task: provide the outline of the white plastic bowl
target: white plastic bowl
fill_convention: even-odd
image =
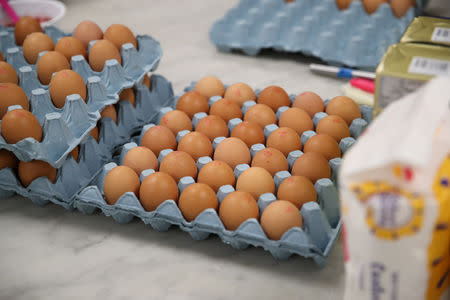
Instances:
[[[36,17],[40,17],[49,18],[48,21],[41,22],[41,26],[46,26],[54,24],[64,16],[66,11],[66,6],[59,1],[49,0],[17,0],[15,1],[9,1],[10,5],[14,8],[19,17],[26,15]],[[0,24],[5,26],[12,23],[8,15],[0,8]]]

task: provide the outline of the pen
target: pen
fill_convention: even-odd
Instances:
[[[332,66],[317,64],[310,64],[309,66],[311,71],[325,75],[333,76],[331,75],[333,75],[339,78],[345,78],[350,79],[355,77],[359,77],[374,80],[376,76],[375,73],[357,70],[352,69],[348,68],[341,68]]]

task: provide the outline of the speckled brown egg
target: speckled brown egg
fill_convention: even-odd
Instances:
[[[161,162],[160,167],[160,171],[167,173],[172,176],[177,183],[183,177],[189,176],[196,179],[197,175],[197,169],[196,164],[194,160],[188,153],[181,151],[173,151],[164,157],[164,158]]]
[[[220,117],[227,123],[232,119],[236,118],[240,118],[242,117],[242,113],[240,107],[233,101],[229,99],[221,99],[217,101],[211,106],[209,113],[211,115],[215,115]]]
[[[162,172],[156,172],[147,176],[142,183],[140,187],[139,195],[139,199],[143,207],[147,211],[154,211],[160,204],[169,199],[178,202],[179,193],[177,184],[173,178],[169,174]]]
[[[291,176],[283,181],[278,188],[277,195],[277,199],[283,199],[292,203],[299,209],[301,209],[304,203],[317,201],[317,194],[313,184],[309,179],[303,176]]]
[[[267,170],[273,177],[277,172],[282,171],[288,171],[289,166],[286,158],[281,151],[277,149],[269,147],[261,150],[256,153],[252,160],[251,165],[253,167],[261,167]]]
[[[215,115],[208,115],[200,120],[197,125],[195,129],[198,132],[200,132],[204,134],[212,141],[217,137],[228,137],[229,133],[227,125],[224,120],[219,117]]]
[[[21,182],[24,187],[28,187],[34,180],[40,177],[46,177],[51,183],[55,183],[56,178],[57,174],[57,170],[50,165],[46,162],[38,160],[33,160],[29,162],[20,161],[18,167],[18,175]]]
[[[208,100],[205,96],[197,92],[193,91],[188,91],[181,96],[178,101],[176,105],[176,109],[184,112],[192,119],[195,114],[201,112],[208,113],[209,109]]]
[[[0,52],[0,61],[5,61],[4,57],[1,51]]]
[[[213,152],[213,148],[211,142],[207,136],[200,132],[190,132],[181,138],[180,143],[179,141],[177,150],[183,151],[187,153],[196,161],[201,157],[205,157],[206,156],[211,157]]]
[[[175,136],[171,130],[165,126],[161,126],[157,125],[150,128],[146,131],[141,141],[141,145],[148,148],[158,157],[160,152],[165,149],[170,149],[175,150],[177,145]]]
[[[243,172],[238,178],[236,184],[236,190],[248,192],[252,194],[253,198],[257,200],[262,194],[267,193],[275,193],[275,184],[272,176],[266,169],[259,167],[250,167]]]
[[[29,110],[29,103],[26,94],[21,87],[16,84],[10,83],[0,83],[0,119],[2,119],[6,113],[9,106],[16,105],[20,105],[24,110]]]
[[[100,40],[95,42],[92,46],[89,51],[88,57],[89,63],[91,67],[94,71],[101,72],[103,69],[106,61],[113,59],[117,60],[120,65],[122,62],[121,57],[119,51],[114,45],[114,44],[107,40]]]
[[[137,48],[137,44],[136,39],[134,35],[130,29],[126,26],[121,24],[113,24],[108,27],[104,33],[103,38],[112,42],[117,48],[120,51],[123,44],[130,43],[136,48]]]
[[[27,35],[34,32],[43,32],[42,28],[38,20],[32,17],[28,16],[22,16],[16,23],[14,29],[14,34],[17,46],[22,46],[23,43]]]
[[[214,76],[208,76],[201,79],[196,83],[193,90],[203,95],[208,99],[213,96],[219,96],[223,97],[225,90],[224,86],[221,80]]]
[[[386,3],[389,1],[387,0],[362,0],[363,5],[365,10],[368,14],[371,14],[375,12],[382,3]]]
[[[37,62],[39,53],[45,51],[53,51],[55,46],[51,38],[47,35],[41,32],[33,32],[26,37],[23,43],[23,49],[22,47],[24,57],[29,64],[34,64]]]
[[[16,73],[14,69],[11,65],[6,62],[2,61],[0,61],[0,83],[12,83],[17,85],[18,83],[18,78]]]
[[[250,151],[246,144],[241,140],[237,138],[232,137],[228,138],[219,143],[219,144],[216,148],[214,154],[214,160],[222,161],[226,163],[234,170],[235,167],[240,164],[249,164],[251,159]]]
[[[83,79],[77,72],[70,70],[63,70],[57,72],[51,79],[49,86],[49,91],[51,99],[56,108],[61,108],[65,106],[66,97],[72,94],[78,94],[84,100],[86,100],[87,89]]]
[[[79,155],[79,146],[76,147],[69,153],[75,161],[78,161]]]
[[[55,51],[59,52],[65,56],[70,63],[72,56],[79,55],[86,57],[86,48],[82,42],[76,38],[71,36],[67,36],[60,39],[58,41],[55,46]]]
[[[215,193],[213,189],[207,185],[202,183],[195,183],[190,185],[182,192],[180,196],[178,205],[185,219],[190,222],[194,220],[199,214],[205,210],[210,208],[216,210],[218,206],[218,200]]]
[[[158,170],[158,160],[154,153],[148,148],[142,146],[138,146],[131,149],[127,152],[122,161],[122,165],[127,166],[131,168],[135,171],[138,176],[145,170],[152,169],[156,171]]]
[[[350,136],[350,131],[348,126],[344,119],[339,116],[333,115],[329,115],[320,120],[316,128],[316,132],[319,134],[326,134],[332,137],[339,143],[341,139]]]
[[[135,105],[136,100],[135,97],[135,93],[133,88],[127,88],[129,89],[124,89],[119,95],[119,100],[122,101],[126,101],[130,102],[134,107]]]
[[[300,137],[305,131],[314,130],[314,125],[311,118],[307,112],[301,109],[296,107],[292,107],[283,112],[279,120],[279,127],[287,127],[295,130]]]
[[[41,83],[45,85],[49,84],[53,73],[66,69],[70,69],[70,65],[68,61],[65,56],[58,52],[54,51],[49,51],[42,55],[39,59],[37,63],[37,71],[38,77]]]
[[[257,103],[261,104],[265,104],[269,106],[276,113],[278,109],[283,106],[290,106],[291,103],[288,95],[285,90],[278,86],[269,86],[262,90],[257,99]]]
[[[270,124],[276,124],[277,122],[276,114],[274,112],[270,107],[264,104],[258,104],[251,106],[246,112],[244,116],[244,121],[251,121],[255,122],[264,129],[264,127]]]
[[[321,154],[328,160],[342,156],[341,155],[341,151],[338,144],[334,138],[328,135],[324,134],[317,134],[308,139],[309,140],[305,143],[303,152],[307,153],[310,152],[316,152]]]
[[[326,158],[322,155],[318,153],[314,152],[309,152],[301,155],[295,162],[292,169],[292,175],[297,176],[304,176],[311,180],[314,184],[318,180],[322,178],[330,178],[331,174],[331,169]]]
[[[261,226],[268,237],[272,240],[280,240],[285,232],[295,227],[302,227],[303,223],[302,217],[299,211],[295,205],[288,201],[284,200],[277,200],[268,205],[264,210],[261,216]]]
[[[407,12],[410,7],[414,7],[415,5],[415,0],[391,0],[390,3],[391,8],[394,15],[398,18],[400,18],[404,16]]]
[[[244,121],[235,126],[235,127],[231,133],[230,137],[235,137],[240,139],[246,143],[249,148],[255,144],[264,144],[265,138],[263,130],[257,123],[249,121]]]
[[[253,218],[258,220],[259,216],[259,208],[255,200],[250,193],[240,191],[236,191],[227,195],[223,200],[220,205],[219,210],[219,216],[224,225],[226,229],[231,230],[236,230],[244,222],[249,219]]]
[[[183,130],[187,130],[191,131],[192,129],[192,125],[191,120],[188,115],[184,112],[179,110],[173,110],[164,114],[159,123],[159,125],[165,126],[169,128],[173,133],[176,136],[178,132]]]
[[[343,10],[348,8],[353,0],[336,0],[336,4],[339,10]]]
[[[254,100],[252,101],[256,100],[256,97],[252,88],[248,85],[244,83],[235,83],[227,88],[225,92],[224,97],[233,101],[241,107],[242,107],[243,103],[247,101]]]
[[[148,88],[150,91],[151,89],[151,81],[149,75],[146,74],[143,79],[142,84]]]
[[[103,33],[100,27],[94,22],[86,20],[79,23],[75,28],[73,32],[73,37],[74,37],[81,41],[85,47],[86,49],[88,46],[90,41],[97,40],[101,40],[103,37]]]
[[[354,119],[361,118],[361,113],[359,107],[351,98],[344,96],[339,96],[332,99],[328,104],[326,108],[326,113],[330,115],[337,115],[343,118],[349,126]]]
[[[108,105],[110,106],[106,106],[101,112],[101,118],[111,118],[116,124],[117,122],[117,112],[114,106],[115,105]]]
[[[105,178],[103,186],[105,198],[106,202],[110,205],[114,205],[118,200],[121,196],[128,192],[132,192],[138,197],[139,193],[140,183],[139,178],[135,171],[129,167],[125,166],[117,166],[110,171],[109,171]]]
[[[280,151],[287,157],[290,152],[297,150],[301,150],[302,146],[300,138],[297,133],[293,129],[286,127],[280,127],[271,133],[267,140],[266,145],[268,147],[276,148]]]
[[[97,126],[96,126],[91,130],[90,135],[98,142],[99,140],[99,130]]]
[[[8,144],[14,144],[26,138],[30,137],[35,139],[36,141],[41,142],[42,138],[42,130],[38,120],[32,113],[26,110],[20,109],[15,109],[6,113],[3,118],[1,122],[1,133]]]
[[[317,112],[323,112],[325,107],[324,102],[320,96],[313,92],[308,91],[301,94],[297,96],[292,105],[292,107],[296,107],[302,109],[307,112],[310,116],[312,119]]]
[[[204,183],[208,185],[217,193],[220,187],[226,185],[230,185],[234,187],[235,183],[235,177],[233,171],[230,166],[226,163],[221,161],[216,160],[208,163],[202,167],[198,174],[197,182]]]
[[[0,149],[0,170],[5,168],[9,168],[14,169],[18,167],[18,164],[19,162],[16,156],[11,152],[5,149]]]

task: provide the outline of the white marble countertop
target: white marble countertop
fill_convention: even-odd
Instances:
[[[204,241],[195,241],[186,233],[174,228],[165,233],[158,232],[136,220],[126,225],[121,225],[100,214],[86,216],[77,211],[69,212],[55,205],[39,207],[21,196],[0,200],[0,299],[223,299],[342,299],[344,287],[344,271],[342,246],[340,240],[335,246],[324,269],[318,269],[312,261],[296,256],[286,261],[277,261],[260,247],[237,252],[214,236]],[[191,0],[109,1],[66,0],[67,16],[57,25],[65,31],[71,31],[82,19],[92,19],[105,29],[110,23],[124,23],[136,33],[152,35],[161,42],[165,54],[157,71],[172,81],[176,94],[191,82],[211,73],[218,76],[226,83],[245,81],[255,88],[275,84],[282,86],[291,94],[311,90],[326,98],[338,95],[341,81],[311,74],[306,66],[310,59],[296,55],[271,53],[256,57],[219,53],[209,40],[208,33],[210,26],[238,1]]]

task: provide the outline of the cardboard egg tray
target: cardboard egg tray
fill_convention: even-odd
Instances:
[[[337,190],[337,174],[342,158],[336,158],[329,161],[332,172],[331,179],[325,178],[319,180],[314,184],[318,196],[317,203],[307,203],[300,209],[304,222],[303,228],[293,228],[284,234],[280,241],[269,240],[256,219],[250,219],[245,222],[235,231],[226,230],[216,211],[212,209],[204,210],[194,221],[189,222],[184,219],[176,203],[169,199],[162,203],[155,211],[149,212],[145,211],[136,196],[132,193],[126,193],[113,205],[106,204],[103,193],[103,184],[106,174],[121,162],[128,151],[139,144],[145,132],[156,124],[149,124],[144,126],[140,135],[133,138],[133,142],[124,145],[120,155],[112,162],[105,165],[102,171],[91,184],[80,192],[75,198],[74,206],[84,213],[91,214],[100,209],[106,216],[112,216],[118,223],[128,223],[135,217],[139,218],[146,224],[150,224],[155,230],[166,231],[174,224],[191,235],[193,239],[198,240],[206,239],[211,233],[219,236],[223,242],[230,244],[233,248],[242,250],[250,246],[261,247],[268,251],[277,259],[286,259],[294,253],[312,259],[320,266],[324,265],[338,235],[341,226],[338,195]],[[351,125],[351,137],[343,138],[339,145],[343,153],[349,149],[371,120],[372,113],[370,106],[360,106],[363,118],[354,120]],[[290,171],[297,158],[303,154],[299,149],[290,153],[287,159],[289,164],[289,171],[282,171],[275,174],[274,179],[277,188],[282,181],[290,176]],[[260,215],[267,205],[276,200],[275,194],[265,193],[258,200],[258,205],[260,209]],[[226,195],[234,191],[233,186],[227,185],[220,188],[217,194],[220,203]],[[180,193],[189,185],[195,182],[192,177],[182,177],[178,183]],[[250,165],[242,164],[236,167],[234,172],[237,179]],[[252,157],[266,146],[257,143],[251,147],[250,152]],[[211,161],[211,157],[200,157],[197,162],[198,171],[204,165]],[[316,132],[308,130],[300,137],[303,145]],[[266,138],[278,127],[274,123],[266,126],[264,133]],[[197,113],[192,120],[194,129],[201,118],[205,117],[206,113]],[[317,113],[312,121],[316,125],[327,113]],[[229,121],[228,125],[230,132],[238,123],[240,119],[234,119]],[[140,176],[141,182],[155,170],[144,170]],[[172,149],[162,150],[158,158],[159,163]],[[243,113],[256,102],[247,100],[242,109]],[[168,111],[173,108],[165,107],[160,110],[158,120]],[[225,137],[217,137],[213,143],[214,150]],[[177,142],[190,131],[184,130],[177,134]],[[214,96],[209,99],[210,105],[221,98]],[[278,118],[287,107],[281,107],[277,114]],[[190,91],[195,83],[185,89]],[[291,101],[295,100],[295,95],[290,95]],[[258,89],[255,94],[259,94]]]
[[[374,70],[388,46],[397,42],[417,12],[422,9],[423,1],[416,1],[417,8],[410,8],[401,19],[394,16],[388,3],[381,4],[375,13],[368,15],[364,9],[361,1],[353,1],[347,9],[340,11],[337,7],[334,0],[298,0],[287,3],[283,0],[242,0],[237,6],[228,11],[226,15],[212,26],[210,33],[210,38],[220,51],[228,52],[238,49],[248,55],[256,55],[263,49],[274,49],[278,51],[293,52],[299,52],[317,57],[333,65],[343,65]]]

